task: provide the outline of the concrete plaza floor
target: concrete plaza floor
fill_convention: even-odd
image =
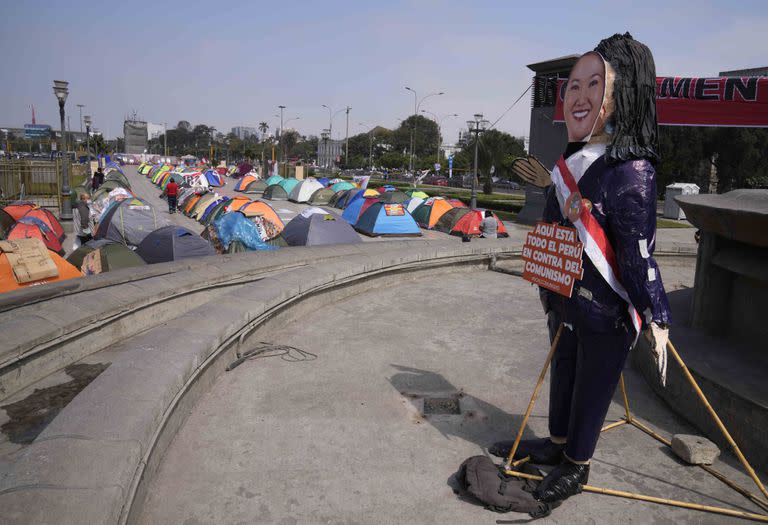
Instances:
[[[548,348],[544,318],[535,289],[520,279],[499,273],[478,271],[408,279],[397,285],[365,292],[320,309],[264,337],[269,343],[292,346],[317,355],[316,359],[297,362],[271,357],[250,360],[222,376],[194,408],[170,446],[150,487],[140,523],[276,523],[441,523],[526,523],[530,517],[522,514],[498,515],[458,499],[453,493],[451,479],[461,462],[495,441],[515,433]],[[604,433],[594,459],[590,484],[754,512],[756,507],[699,468],[684,466],[661,445],[637,429],[624,426]],[[733,518],[585,493],[570,499],[541,523],[736,523]],[[662,434],[695,433],[657,399],[640,376],[629,368],[625,373],[632,409],[638,418]],[[461,415],[422,415],[420,397],[459,397]],[[533,413],[528,435],[546,435],[548,397],[546,385]],[[727,453],[715,466],[749,489],[749,478],[735,469],[733,458]],[[615,398],[607,421],[620,419],[623,409]]]

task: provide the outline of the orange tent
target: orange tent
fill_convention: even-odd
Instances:
[[[195,195],[189,199],[182,210],[185,215],[188,215],[189,213],[195,205],[202,197],[202,195]]]
[[[450,202],[443,198],[434,197],[426,200],[416,208],[412,213],[413,218],[422,228],[433,229],[435,225],[442,216],[454,207]]]
[[[230,200],[226,207],[226,212],[237,211],[244,206],[252,202],[250,198],[244,197],[235,197],[231,200]]]
[[[247,186],[252,182],[259,180],[258,178],[252,175],[246,175],[235,185],[235,191],[244,191]]]
[[[4,207],[3,210],[10,215],[13,219],[17,221],[23,216],[27,213],[35,208],[36,206],[35,204],[27,202],[19,202],[17,203],[11,204]]]
[[[0,293],[11,291],[31,286],[81,277],[83,273],[58,255],[49,251],[48,254],[52,259],[58,269],[59,275],[55,277],[46,278],[41,280],[20,284],[16,282],[11,265],[5,252],[0,254]]]
[[[247,217],[250,217],[258,215],[262,216],[271,222],[277,227],[280,232],[284,229],[284,224],[280,217],[270,205],[262,201],[253,201],[242,206],[238,210]]]

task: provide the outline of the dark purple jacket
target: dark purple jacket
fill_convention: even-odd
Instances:
[[[653,257],[656,234],[656,175],[652,164],[646,160],[631,160],[612,165],[606,164],[605,157],[601,156],[585,172],[578,184],[582,197],[592,202],[592,213],[604,230],[615,252],[621,280],[645,327],[652,321],[659,323],[669,323],[671,319],[669,306],[658,266]],[[608,331],[620,320],[629,321],[626,304],[612,289],[585,254],[583,258],[584,277],[577,284],[570,299],[545,290],[541,291],[546,310],[552,308],[561,315],[565,322],[576,323],[596,331]],[[544,213],[544,222],[556,222],[570,227],[574,225],[562,216],[554,185],[547,188],[547,198]]]

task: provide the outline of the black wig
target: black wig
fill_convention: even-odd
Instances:
[[[650,48],[635,40],[628,32],[623,35],[617,34],[601,41],[595,49],[613,68],[616,73],[613,90],[615,108],[611,122],[613,128],[611,141],[606,150],[606,158],[609,164],[632,159],[647,159],[654,163],[659,161],[658,148],[658,128],[656,110],[656,77],[654,60]]]

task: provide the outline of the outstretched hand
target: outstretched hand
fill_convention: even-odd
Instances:
[[[667,343],[669,339],[669,329],[662,327],[655,323],[651,323],[649,327],[645,330],[644,335],[648,340],[660,378],[662,386],[666,386],[667,368]]]
[[[521,157],[514,160],[512,164],[512,172],[526,182],[535,186],[543,188],[548,186],[552,183],[550,171],[534,156],[530,155],[526,157]]]

